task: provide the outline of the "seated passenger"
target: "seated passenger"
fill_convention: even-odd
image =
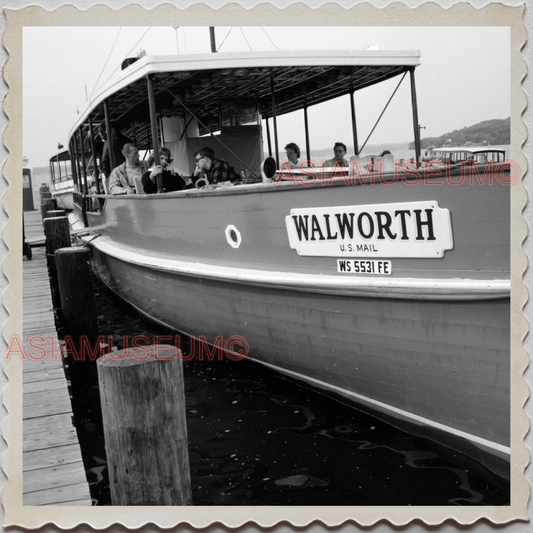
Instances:
[[[135,185],[136,179],[141,180],[144,173],[147,169],[147,163],[139,160],[139,150],[133,143],[126,143],[122,149],[122,153],[125,159],[125,162],[114,168],[110,174],[108,184],[109,194],[135,194]]]
[[[326,161],[325,164],[326,167],[335,167],[333,166],[349,167],[349,164],[345,157],[347,150],[347,148],[345,144],[338,142],[334,146],[334,158]]]
[[[123,146],[128,143],[132,143],[132,141],[123,135],[120,131],[121,129],[117,121],[110,121],[111,134],[112,150],[114,164],[114,168],[118,166],[125,161],[122,151]],[[110,163],[109,137],[106,133],[105,120],[98,127],[98,132],[100,136],[104,141],[102,152],[100,171],[104,173],[106,177],[109,177],[111,172]]]
[[[216,158],[213,149],[209,147],[204,147],[193,154],[196,160],[196,167],[193,176],[194,178],[198,178],[203,172],[206,176],[209,184],[214,184],[229,181],[234,182],[240,180],[240,176],[230,164],[224,160]]]
[[[157,175],[162,174],[162,186],[165,192],[179,191],[185,189],[185,182],[179,174],[175,172],[170,163],[172,162],[170,151],[167,147],[161,147],[159,154],[160,164],[156,166],[153,154],[148,158],[148,163],[150,170],[145,173],[142,178],[142,184],[145,193],[150,194],[158,193],[157,186]]]
[[[284,149],[285,149],[290,168],[293,169],[297,169],[299,166],[298,160],[301,154],[300,149],[297,144],[293,143],[288,143]]]

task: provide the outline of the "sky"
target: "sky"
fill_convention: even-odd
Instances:
[[[375,48],[382,50],[420,50],[422,63],[415,71],[421,137],[433,137],[486,120],[510,117],[510,32],[506,27],[371,27],[236,27],[230,28],[216,27],[216,44],[219,52],[290,50],[361,50]],[[207,27],[170,27],[25,27],[23,33],[23,151],[31,166],[45,166],[56,151],[58,143],[67,144],[67,136],[78,115],[85,109],[92,94],[119,71],[122,60],[143,50],[150,55],[210,53],[209,31]],[[322,149],[341,141],[350,146],[352,139],[349,97],[345,97],[309,110],[311,148]],[[409,81],[406,77],[368,143],[377,144],[413,141],[413,134]],[[376,87],[356,92],[355,100],[360,144],[366,139],[399,81],[397,77]],[[305,146],[303,116],[302,112],[277,118],[280,147],[291,141]]]

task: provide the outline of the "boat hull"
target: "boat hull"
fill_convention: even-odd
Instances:
[[[128,263],[93,249],[96,269],[100,277],[120,296],[154,320],[186,334],[205,338],[212,346],[220,339],[244,337],[249,346],[248,356],[302,379],[310,379],[319,387],[343,394],[385,412],[443,429],[453,434],[479,438],[480,444],[496,444],[495,449],[502,450],[509,445],[510,416],[509,319],[510,299],[461,302],[448,302],[336,296],[257,287],[166,273]]]
[[[73,190],[64,190],[60,191],[52,191],[52,197],[57,200],[58,209],[63,209],[72,210],[74,206],[73,197]]]
[[[96,229],[88,234],[97,273],[115,292],[153,320],[216,345],[221,339],[244,338],[249,346],[248,357],[397,419],[435,430],[510,460],[510,256],[509,187],[486,181],[450,185],[444,177],[433,176],[430,182],[346,186],[342,184],[236,187],[226,190],[184,192],[162,195],[107,198],[105,209],[99,214],[88,213],[88,223]],[[398,210],[398,202],[431,202],[440,209],[450,210],[453,244],[439,257],[410,257],[408,253],[392,259],[392,275],[375,276],[340,273],[335,256],[305,256],[290,248],[288,235],[293,209],[328,207],[332,213],[341,206],[361,206],[369,212],[376,203],[382,212]]]

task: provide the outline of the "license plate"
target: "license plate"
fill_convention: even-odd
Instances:
[[[392,275],[392,263],[388,260],[368,260],[346,259],[337,259],[337,270],[339,273],[356,274],[367,274],[388,275]]]

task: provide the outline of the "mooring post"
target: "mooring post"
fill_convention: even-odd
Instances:
[[[86,247],[63,247],[55,251],[60,291],[61,308],[63,309],[63,321],[68,335],[84,335],[96,338],[98,334],[97,320],[92,273],[90,262],[90,250]]]
[[[90,258],[90,250],[86,247],[59,248],[55,253],[60,297],[61,314],[63,330],[63,355],[68,366],[73,394],[72,404],[77,425],[89,421],[99,429],[102,428],[101,413],[96,364],[96,360],[102,352],[98,337],[98,328],[96,306]]]
[[[46,184],[42,183],[39,189],[39,193],[41,202],[46,199],[51,199],[52,195],[49,188]]]
[[[178,347],[167,345],[151,345],[114,352],[99,359],[97,363],[112,505],[192,505],[182,361]]]
[[[55,251],[61,248],[70,247],[70,238],[68,217],[64,216],[54,217],[50,215],[59,212],[50,210],[47,214],[51,216],[43,219],[46,249],[46,255],[49,274],[52,300],[53,306],[59,319],[60,319],[60,309],[61,305],[55,256]]]
[[[40,206],[42,219],[44,225],[44,219],[48,217],[48,211],[56,209],[56,207],[53,199],[49,198],[51,199],[43,199]]]
[[[53,210],[49,210],[47,214],[47,218],[51,218],[56,217],[66,216],[65,210],[61,209],[55,209]]]

